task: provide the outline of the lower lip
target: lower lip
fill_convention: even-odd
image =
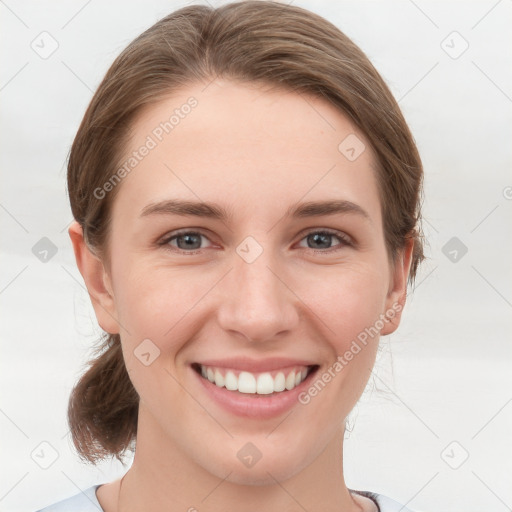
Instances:
[[[310,379],[318,372],[318,368],[307,375],[305,380],[293,389],[269,395],[257,394],[246,394],[235,391],[229,391],[225,387],[221,388],[217,386],[201,376],[193,369],[191,370],[202,385],[210,397],[224,409],[236,415],[246,417],[263,419],[272,418],[280,415],[287,411],[299,403],[298,398],[301,392],[308,388]]]

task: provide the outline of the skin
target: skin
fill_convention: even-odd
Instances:
[[[114,201],[108,259],[101,260],[85,245],[80,226],[75,222],[69,230],[79,268],[85,280],[100,326],[109,333],[120,333],[127,370],[141,398],[135,459],[124,479],[118,504],[119,481],[101,486],[96,494],[104,510],[196,510],[214,512],[230,509],[245,512],[257,509],[273,511],[375,511],[373,501],[350,493],[343,478],[343,440],[345,420],[365,388],[375,360],[379,336],[374,337],[308,405],[296,404],[291,411],[273,419],[245,419],[224,410],[208,397],[190,366],[193,361],[236,356],[302,358],[320,364],[319,375],[347,350],[356,336],[396,304],[404,305],[413,245],[407,245],[392,264],[386,251],[374,158],[369,144],[351,122],[331,104],[322,99],[217,79],[205,88],[205,84],[192,85],[148,108],[136,121],[126,154],[141,146],[154,128],[193,95],[199,105],[123,179]],[[146,205],[169,198],[209,201],[230,209],[234,216],[228,221],[173,215],[139,216]],[[352,213],[297,219],[283,217],[287,208],[295,203],[329,199],[347,199],[367,211],[368,218]],[[197,250],[179,248],[177,240],[160,246],[156,243],[181,228],[201,229],[204,236],[196,240]],[[367,149],[352,163],[337,148],[348,134],[356,134]],[[160,349],[160,356],[146,367],[133,354],[143,339],[150,339]],[[249,235],[261,245],[263,253],[251,264],[240,257],[235,249]],[[237,451],[251,441],[263,455],[256,465],[248,469],[237,459]],[[325,227],[349,235],[351,245],[333,235],[324,246],[306,236]],[[381,329],[381,336],[393,332],[400,322],[400,312]]]

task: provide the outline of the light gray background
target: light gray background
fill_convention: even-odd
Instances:
[[[293,4],[311,9],[335,23],[366,52],[395,94],[416,138],[425,167],[425,232],[429,241],[428,256],[406,308],[404,321],[398,333],[382,340],[382,351],[370,386],[353,413],[353,431],[347,434],[345,464],[347,486],[384,493],[415,510],[499,512],[512,509],[512,466],[511,241],[512,177],[510,173],[512,130],[512,4],[511,0],[470,2],[422,1],[297,1]],[[66,229],[72,219],[65,190],[65,159],[79,123],[93,92],[112,61],[129,41],[164,15],[191,2],[161,1],[28,1],[0,0],[2,186],[0,200],[2,235],[0,293],[1,321],[1,399],[0,408],[1,448],[0,511],[34,510],[94,484],[112,480],[125,471],[119,464],[104,464],[97,468],[81,464],[72,450],[65,416],[68,396],[99,333],[81,277],[77,271]],[[44,264],[31,251],[41,237],[48,237],[59,251]],[[469,251],[454,262],[442,250],[452,237],[457,237]],[[44,60],[31,46],[52,44],[45,31],[59,44],[55,52]]]

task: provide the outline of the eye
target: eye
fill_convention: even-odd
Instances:
[[[321,230],[311,231],[304,236],[301,240],[306,240],[308,245],[306,248],[322,252],[335,252],[347,246],[353,246],[352,240],[349,236],[342,232],[323,229]],[[200,232],[196,231],[184,231],[172,233],[157,244],[176,252],[195,254],[206,247],[201,247],[201,238],[209,240],[207,236]],[[337,238],[339,242],[336,247],[332,247],[332,238]]]
[[[323,229],[324,230],[311,231],[300,241],[306,240],[308,244],[308,248],[315,250],[320,250],[320,252],[336,252],[344,247],[353,245],[351,238],[347,235],[345,233]],[[336,238],[341,242],[337,248],[332,246],[332,238]],[[313,246],[309,246],[310,243]]]
[[[199,232],[191,231],[182,231],[184,232],[175,233],[163,239],[159,244],[163,246],[170,246],[174,249],[180,251],[193,253],[198,250],[202,249],[201,244],[201,237],[202,237],[208,240],[206,236]],[[176,245],[172,244],[175,242],[176,240]]]

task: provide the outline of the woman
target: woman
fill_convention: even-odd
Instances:
[[[405,507],[378,493],[348,489],[343,477],[343,442],[345,421],[365,387],[373,367],[380,337],[397,330],[409,284],[423,257],[419,226],[422,166],[414,141],[391,92],[361,50],[333,25],[305,9],[266,1],[245,1],[217,7],[189,6],[170,14],[133,41],[115,61],[93,97],[73,143],[68,166],[68,189],[75,222],[69,230],[79,270],[85,280],[100,327],[106,332],[103,349],[73,390],[68,413],[74,442],[81,457],[92,462],[135,449],[133,464],[121,480],[95,486],[44,511],[237,510],[407,511]]]

